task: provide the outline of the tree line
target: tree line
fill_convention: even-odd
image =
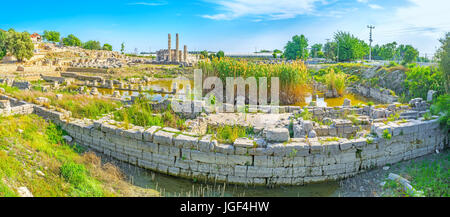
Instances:
[[[83,43],[79,38],[72,34],[70,34],[66,37],[64,37],[60,38],[60,33],[56,31],[51,31],[45,30],[43,35],[43,39],[49,42],[57,43],[61,43],[66,46],[72,46],[81,47],[85,49],[94,50],[105,50],[112,51],[112,45],[106,43],[102,46],[100,42],[99,41],[91,40],[87,41]]]
[[[332,41],[322,44],[319,43],[313,44],[308,50],[308,39],[303,35],[296,35],[292,37],[292,40],[288,41],[281,56],[279,57],[291,60],[297,59],[318,58],[324,58],[335,61],[350,61],[361,60],[369,57],[370,48],[367,43],[348,32],[339,31],[334,34]],[[372,49],[372,59],[377,60],[394,60],[406,64],[416,61],[429,62],[427,58],[423,57],[419,57],[419,51],[411,45],[398,44],[397,42],[393,42],[382,45],[375,45]],[[274,50],[274,57],[278,57],[281,52],[280,50]]]

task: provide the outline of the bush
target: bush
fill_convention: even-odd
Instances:
[[[83,165],[74,163],[75,162],[68,162],[70,163],[65,163],[61,166],[60,171],[63,178],[70,183],[76,186],[81,184],[84,183],[87,178],[86,176],[87,172],[85,167]]]
[[[224,125],[226,126],[221,126],[215,129],[214,129],[210,127],[208,129],[208,134],[213,134],[218,141],[224,143],[231,144],[238,138],[243,137],[247,137],[253,134],[253,128],[241,127],[243,126],[235,125],[232,126],[228,125]]]
[[[406,77],[404,84],[405,90],[407,90],[407,100],[414,98],[420,97],[424,99],[428,98],[427,97],[428,90],[434,90],[438,92],[437,94],[441,94],[445,93],[445,84],[444,73],[435,67],[427,66],[417,66],[409,68],[405,73]]]
[[[382,137],[385,139],[389,140],[393,137],[392,136],[389,131],[390,130],[386,129],[383,131]]]
[[[438,97],[435,102],[431,107],[430,110],[432,114],[436,115],[440,115],[440,118],[439,118],[441,125],[448,129],[450,128],[450,96],[449,94],[445,94]]]

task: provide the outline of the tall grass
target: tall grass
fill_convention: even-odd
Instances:
[[[279,77],[280,83],[280,101],[283,102],[295,103],[290,98],[298,96],[297,98],[304,95],[304,88],[310,83],[310,75],[307,70],[306,66],[301,60],[290,63],[274,64],[259,64],[243,60],[238,60],[224,57],[226,58],[212,58],[212,60],[206,60],[199,62],[198,66],[203,72],[205,76],[217,76],[224,82],[227,77],[241,77],[246,78],[251,77],[255,77],[257,81],[262,77],[266,77],[269,86],[272,77]],[[269,87],[267,91],[271,91]]]
[[[170,105],[165,109],[161,111],[152,108],[151,101],[143,97],[141,97],[136,99],[132,106],[117,111],[113,113],[113,118],[117,121],[123,121],[123,122],[145,127],[150,126],[159,126],[164,127],[166,126],[176,128],[182,130],[186,128],[185,124],[185,120],[177,115],[170,107]]]
[[[330,68],[318,70],[320,71],[316,73],[315,79],[318,81],[326,85],[329,90],[336,90],[338,94],[342,96],[343,95],[346,88],[346,84],[347,76],[343,71],[338,68],[330,67]]]
[[[243,137],[248,137],[254,134],[253,129],[254,128],[249,127],[245,127],[237,125],[231,125],[233,126],[227,125],[223,125],[225,126],[213,127],[209,126],[207,130],[208,135],[209,134],[213,134],[215,139],[220,142],[222,143],[231,144],[238,138]]]
[[[29,102],[36,103],[35,100],[38,97],[47,97],[50,101],[50,105],[52,105],[63,109],[72,112],[72,116],[76,118],[88,118],[93,119],[97,118],[102,115],[115,111],[115,109],[120,107],[123,104],[120,102],[102,98],[94,97],[87,95],[74,94],[66,92],[58,92],[63,95],[62,99],[56,99],[56,93],[37,91],[39,90],[22,91],[16,88],[7,87],[8,89],[5,88],[5,92],[9,95],[16,98]]]
[[[0,196],[17,196],[17,188],[24,186],[28,188],[34,196],[41,197],[86,196],[133,196],[140,194],[157,195],[153,189],[139,189],[135,191],[133,186],[125,181],[119,170],[111,164],[101,162],[101,159],[92,152],[82,153],[78,145],[69,145],[62,139],[63,131],[54,125],[35,115],[19,115],[7,117],[0,117]],[[41,171],[45,176],[38,175],[37,170]]]

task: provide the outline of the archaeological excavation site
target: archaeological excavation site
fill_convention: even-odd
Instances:
[[[122,43],[115,39],[112,45],[93,40],[83,42],[74,35],[52,31],[33,33],[0,29],[0,196],[41,197],[130,197],[237,197],[241,196],[268,197],[328,196],[397,197],[448,197],[450,104],[448,56],[449,32],[436,43],[436,57],[422,56],[415,47],[396,42],[372,46],[372,26],[367,26],[370,33],[369,44],[348,32],[337,31],[323,44],[309,42],[305,35],[296,35],[273,50],[260,49],[239,54],[216,48],[227,44],[210,38],[193,40],[201,36],[188,32],[154,32],[148,35],[150,42],[134,38]],[[133,40],[143,43],[142,49]],[[211,15],[213,20],[222,18]],[[221,28],[232,28],[224,24]]]

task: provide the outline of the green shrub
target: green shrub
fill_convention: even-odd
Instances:
[[[432,114],[436,115],[440,115],[439,122],[440,120],[441,125],[448,129],[450,128],[450,96],[449,94],[445,94],[438,97],[435,102],[431,107],[430,110]]]
[[[390,140],[392,137],[392,136],[389,131],[390,130],[386,129],[383,131],[382,137],[385,139],[386,139]]]

